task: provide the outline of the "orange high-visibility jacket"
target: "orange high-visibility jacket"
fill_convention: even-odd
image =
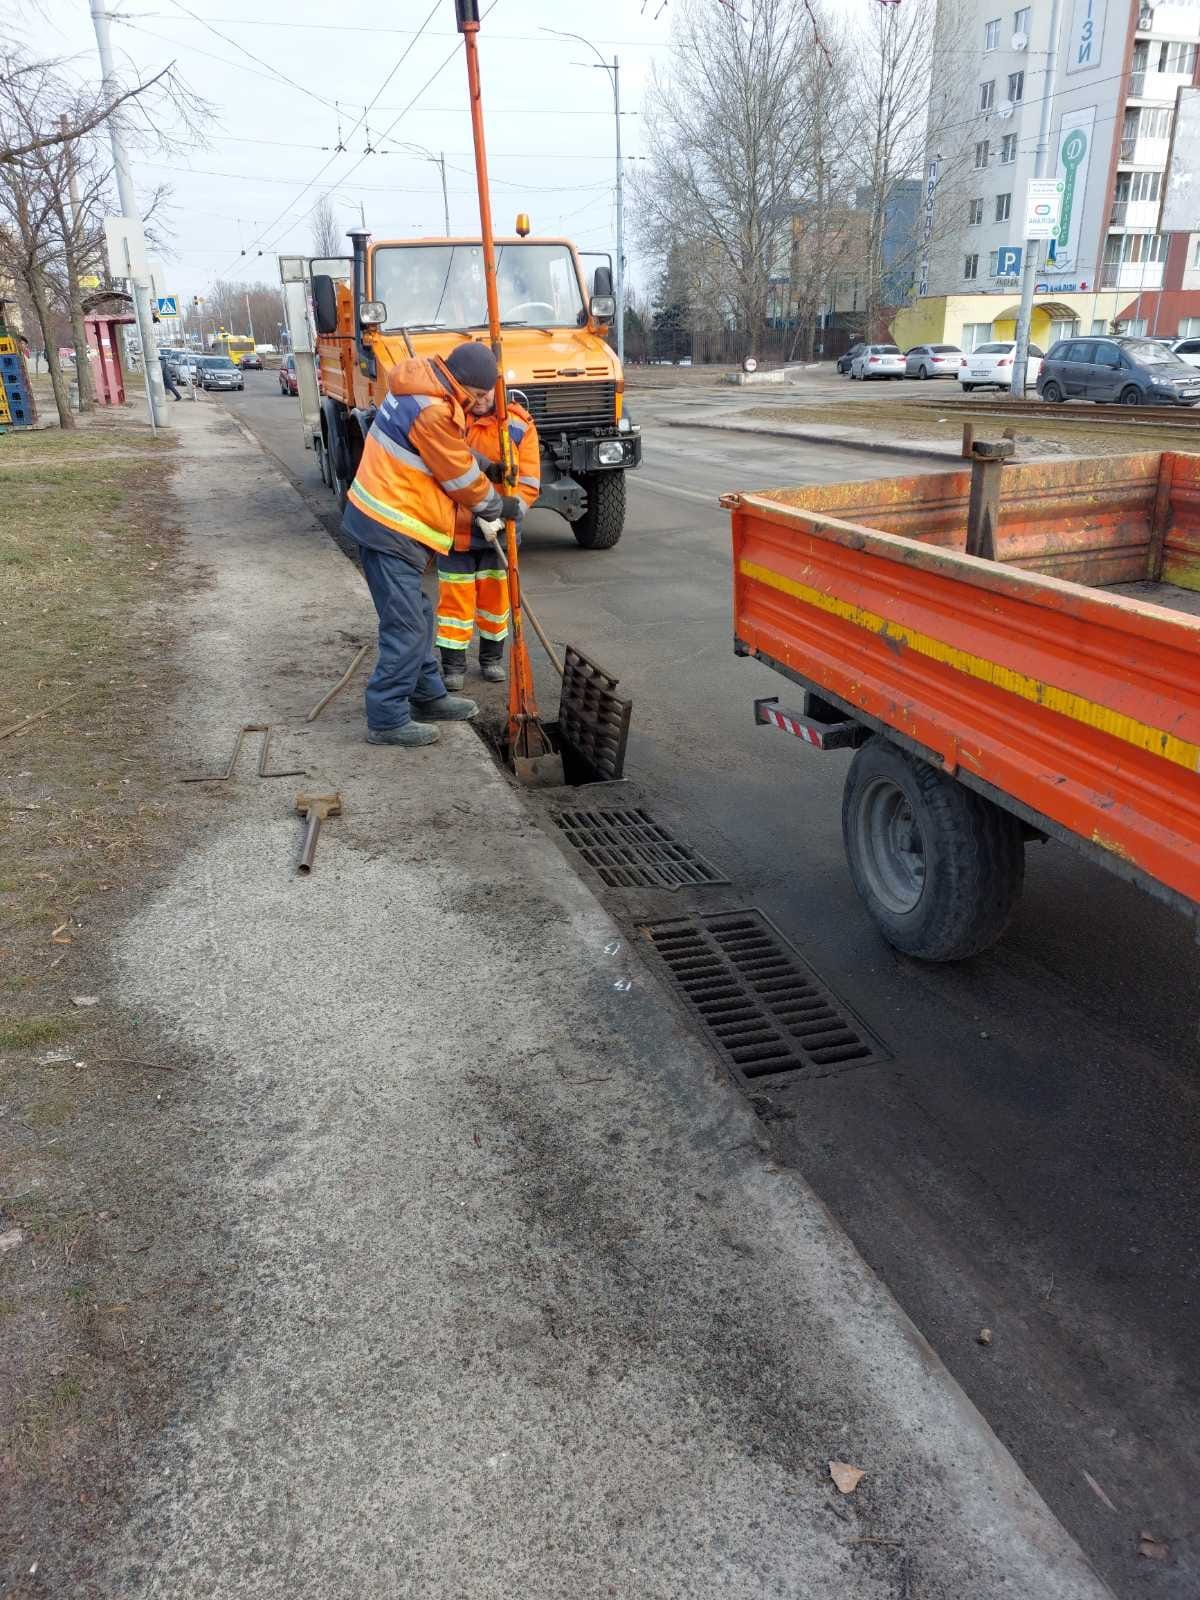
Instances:
[[[536,426],[529,412],[521,406],[509,401],[510,435],[517,458],[519,478],[516,493],[528,509],[536,500],[540,491],[540,447]],[[477,459],[498,464],[501,458],[499,421],[495,410],[484,416],[467,416],[467,444]],[[482,547],[486,542],[481,534],[474,532],[474,516],[488,514],[468,511],[460,503],[456,512],[453,545],[459,551]]]
[[[467,446],[466,393],[439,357],[430,360],[410,359],[400,363],[389,373],[388,392],[378,410],[364,444],[363,455],[347,497],[342,528],[370,547],[387,549],[390,534],[405,537],[440,553],[452,547],[456,505],[470,515],[496,516],[502,501]]]

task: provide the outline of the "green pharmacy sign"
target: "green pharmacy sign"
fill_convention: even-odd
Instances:
[[[1065,114],[1059,133],[1058,170],[1063,186],[1058,238],[1053,248],[1052,259],[1059,266],[1075,260],[1079,250],[1079,234],[1082,226],[1095,116],[1095,107]]]

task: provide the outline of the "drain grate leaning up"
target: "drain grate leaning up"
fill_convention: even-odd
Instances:
[[[559,739],[587,764],[595,781],[610,781],[622,777],[633,702],[619,698],[614,692],[618,680],[594,664],[569,644],[565,650],[558,728]]]
[[[569,842],[609,887],[621,888],[649,887],[674,889],[729,882],[705,858],[676,839],[641,808],[631,807],[608,810],[563,810],[553,817]]]
[[[886,1060],[889,1054],[844,1004],[837,1000],[793,947],[760,912],[747,910],[649,924],[644,930],[680,996],[734,1072],[743,1081],[805,1070],[809,1075],[825,1075]]]

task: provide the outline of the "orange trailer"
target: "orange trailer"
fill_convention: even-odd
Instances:
[[[1195,917],[1200,896],[1200,455],[1148,454],[1002,467],[994,560],[966,554],[973,470],[864,483],[728,495],[722,501],[732,512],[735,650],[769,664],[806,691],[803,708],[790,712],[773,700],[756,701],[756,716],[820,749],[855,747],[843,799],[843,838],[855,886],[889,942],[918,958],[950,960],[974,954],[999,938],[1020,894],[1027,839],[1055,837]]]

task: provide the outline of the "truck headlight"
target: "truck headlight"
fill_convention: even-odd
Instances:
[[[597,453],[598,462],[603,465],[618,465],[624,461],[626,454],[625,445],[619,440],[602,441],[598,446]]]

